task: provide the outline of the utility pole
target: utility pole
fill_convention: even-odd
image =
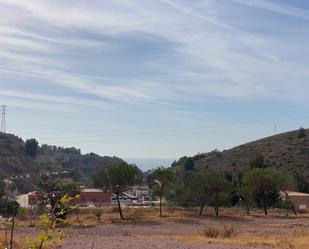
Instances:
[[[6,133],[6,118],[7,110],[7,106],[3,105],[2,108],[2,112],[1,127],[1,131],[2,133]]]
[[[141,211],[140,209],[141,213],[141,217],[143,217],[143,175],[141,179],[140,192],[140,205]]]

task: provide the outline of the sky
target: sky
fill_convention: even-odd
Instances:
[[[0,105],[8,105],[7,132],[15,134],[25,139],[35,137],[41,143],[80,147],[83,153],[93,152],[103,155],[118,156],[124,158],[165,158],[176,159],[185,155],[192,155],[217,149],[221,150],[277,133],[309,126],[309,0],[197,0],[193,1],[177,0],[91,0],[0,0]]]

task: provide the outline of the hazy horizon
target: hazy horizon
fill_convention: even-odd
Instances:
[[[135,164],[143,171],[151,170],[152,169],[161,166],[166,167],[170,167],[173,161],[178,159],[164,158],[122,158],[126,161],[131,164]]]

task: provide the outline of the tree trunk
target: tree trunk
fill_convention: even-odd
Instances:
[[[120,202],[119,198],[119,194],[116,194],[117,198],[118,208],[121,220],[122,219],[124,219],[123,216]]]
[[[8,230],[7,225],[9,224],[5,224],[5,240],[6,248],[10,247],[7,245],[9,244],[8,241]]]
[[[74,208],[74,212],[77,220],[80,227],[82,227],[82,225],[80,221],[77,208]]]
[[[39,246],[39,249],[42,249],[43,247],[43,245],[45,241],[43,238]]]
[[[215,212],[216,216],[219,216],[219,208],[216,204],[215,208]]]
[[[202,215],[204,208],[206,204],[206,191],[204,188],[203,196],[202,205],[201,203],[199,215]]]
[[[268,215],[267,208],[266,204],[265,206],[264,204],[264,211],[265,215]]]
[[[290,202],[291,206],[292,204],[292,209],[296,217],[297,215],[296,209],[288,194],[286,190],[282,191],[284,192],[286,199],[286,201]]]
[[[141,213],[141,217],[143,217],[143,180],[141,180],[140,195],[141,200],[140,201],[141,208],[140,213],[141,211],[140,215]]]
[[[215,206],[215,212],[216,216],[219,216],[219,194],[217,191],[216,195]]]
[[[202,215],[204,207],[205,207],[205,203],[204,200],[200,208],[199,215]]]
[[[162,217],[162,200],[163,194],[163,190],[161,187],[160,194],[160,203],[159,207],[160,209],[160,217]]]
[[[250,213],[250,208],[248,204],[246,207],[247,215],[251,214]]]
[[[10,242],[10,249],[13,249],[13,238],[14,234],[15,220],[15,216],[14,214],[12,221],[11,231]]]

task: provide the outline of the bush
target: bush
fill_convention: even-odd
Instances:
[[[302,127],[300,127],[298,133],[298,138],[301,139],[305,138],[306,136],[306,130]]]
[[[223,237],[226,238],[230,238],[235,236],[236,235],[233,225],[225,225],[223,229]]]
[[[27,141],[26,139],[25,146],[25,150],[26,154],[32,157],[35,157],[37,154],[39,146],[37,141],[34,139],[28,139]]]
[[[27,216],[28,210],[24,207],[18,207],[17,214],[18,218],[22,220],[27,220]]]
[[[220,232],[218,228],[213,226],[206,226],[205,230],[204,231],[204,235],[207,237],[212,238],[216,238],[218,237]]]
[[[16,201],[10,200],[5,198],[0,200],[0,215],[5,216],[3,217],[16,216],[18,211],[19,205]]]
[[[112,209],[112,213],[115,213],[119,211],[119,210],[117,206],[114,206]]]
[[[98,208],[94,210],[94,215],[98,218],[99,222],[101,219],[102,213],[103,215],[103,210],[99,208]]]

